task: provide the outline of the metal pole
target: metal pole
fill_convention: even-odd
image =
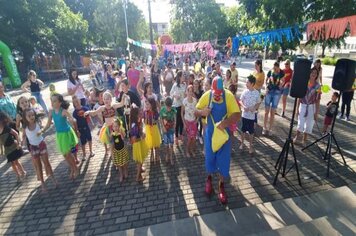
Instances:
[[[150,43],[151,45],[154,44],[153,35],[152,25],[151,10],[151,2],[152,1],[148,0],[148,4],[149,20],[150,36]],[[155,51],[151,50],[151,56],[154,57],[154,52]]]
[[[125,23],[126,33],[127,39],[129,38],[128,33],[128,29],[127,16],[126,12],[127,6],[127,0],[124,0],[123,3],[124,3],[123,5],[124,11]],[[131,60],[130,46],[128,42],[127,43],[127,49],[129,56],[129,60]]]

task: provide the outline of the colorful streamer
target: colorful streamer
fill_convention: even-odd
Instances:
[[[165,51],[171,52],[186,53],[193,52],[199,49],[201,50],[205,50],[206,51],[208,56],[213,57],[215,56],[214,49],[210,42],[208,41],[203,41],[201,42],[188,43],[180,44],[170,44],[162,45],[158,44],[158,48],[163,47],[161,48]],[[143,48],[151,50],[157,51],[157,45],[150,44],[144,43],[128,38],[127,37],[127,42],[133,45]]]
[[[300,36],[299,26],[292,26],[294,27],[289,27],[280,29],[267,31],[259,33],[242,36],[237,36],[233,38],[232,50],[234,54],[238,51],[240,44],[245,45],[250,45],[253,41],[266,46],[271,43],[271,44],[276,43],[276,42],[281,43],[283,39],[283,36],[289,42],[299,38]]]

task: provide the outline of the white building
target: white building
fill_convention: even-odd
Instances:
[[[168,22],[154,22],[153,24],[152,22],[153,31],[157,33],[160,36],[164,34],[167,34],[169,29],[169,25]]]

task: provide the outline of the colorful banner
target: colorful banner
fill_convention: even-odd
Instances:
[[[234,37],[233,41],[232,48],[233,53],[236,53],[238,50],[240,45],[250,45],[253,41],[266,46],[270,43],[272,44],[277,42],[281,43],[283,39],[283,37],[289,42],[299,38],[301,34],[299,30],[299,26],[292,26],[294,27],[289,27],[280,29],[267,31],[259,33],[248,35],[242,36],[238,36]]]
[[[209,41],[201,41],[203,42],[198,42],[179,44],[172,44],[160,45],[164,51],[183,53],[195,52],[197,50],[205,50],[208,56],[213,57],[215,56],[214,51],[214,49]],[[151,50],[157,51],[157,47],[158,46],[145,43],[142,43],[129,38],[128,37],[127,42],[136,46]]]
[[[350,16],[341,18],[327,20],[323,21],[315,22],[308,23],[307,28],[307,34],[308,40],[318,40],[337,39],[343,36],[349,25],[350,31],[350,36],[356,36],[356,15],[352,15],[354,16]]]

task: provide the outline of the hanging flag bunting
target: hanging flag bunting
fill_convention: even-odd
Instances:
[[[214,49],[210,42],[208,41],[196,42],[192,43],[176,44],[171,44],[161,45],[159,40],[158,43],[158,48],[156,45],[144,43],[128,38],[127,37],[127,42],[133,45],[143,48],[151,50],[157,51],[157,49],[170,52],[186,53],[193,52],[199,49],[200,50],[204,50],[206,51],[208,56],[213,57],[215,56]]]
[[[253,42],[257,42],[259,44],[266,46],[269,44],[272,44],[277,42],[280,43],[283,41],[283,37],[289,42],[299,38],[300,36],[299,26],[296,25],[296,26],[272,30],[259,33],[242,36],[237,36],[233,38],[232,47],[233,54],[237,52],[240,45],[249,45]]]
[[[315,22],[308,23],[307,28],[307,34],[308,40],[318,40],[337,39],[343,36],[349,25],[350,29],[350,36],[356,36],[356,15],[352,15],[354,16],[350,16],[341,18],[327,20],[323,21]]]

